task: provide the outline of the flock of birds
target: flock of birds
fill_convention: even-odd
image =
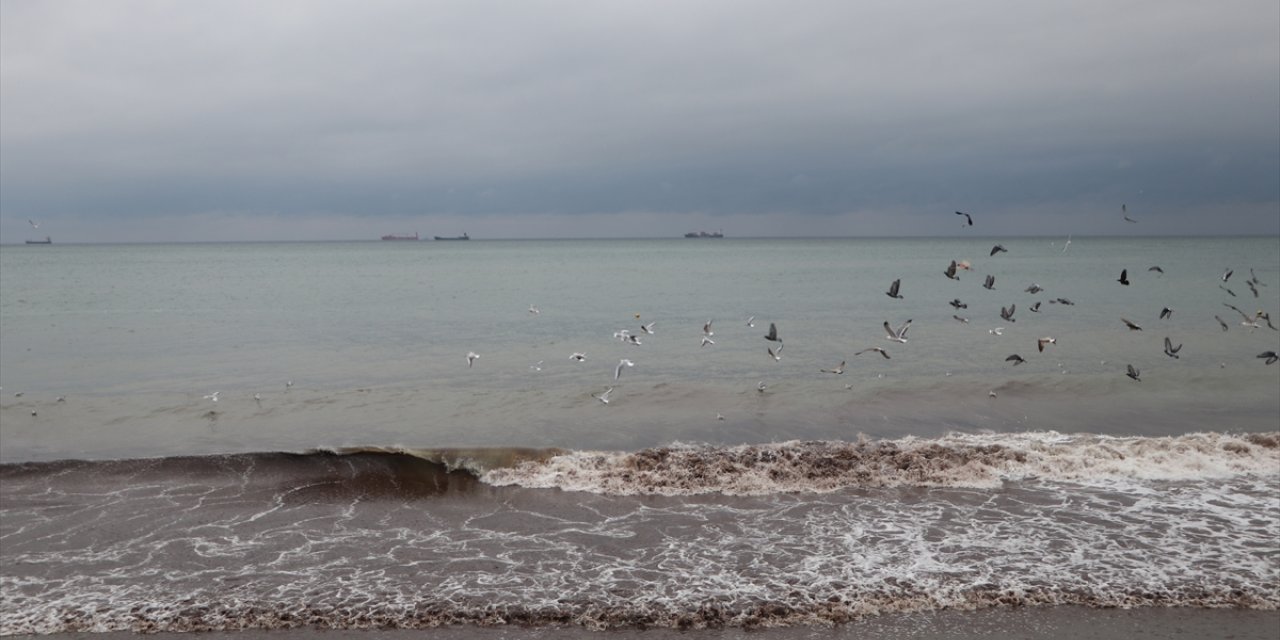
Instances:
[[[1278,330],[1267,313],[1260,310],[1251,316],[1230,303],[1222,303],[1242,317],[1241,326],[1256,330],[1264,325],[1273,330]],[[771,322],[763,338],[766,342],[765,351],[772,360],[780,361],[784,344],[776,323]],[[640,333],[633,333],[628,329],[621,329],[613,333],[614,339],[627,344],[642,345],[642,335],[654,335],[656,323],[640,324]],[[895,328],[887,320],[883,324],[886,340],[906,345],[912,320],[908,319]],[[968,262],[952,260],[942,273],[947,279],[960,280],[959,272],[972,269]],[[702,327],[701,347],[715,346],[713,320],[707,320]],[[1170,337],[1165,336],[1163,353],[1170,358],[1179,359],[1183,344],[1174,345]],[[969,305],[956,297],[948,303],[957,313],[951,317],[958,322],[968,324],[969,319],[958,314]],[[1258,287],[1267,287],[1250,268],[1250,277],[1245,283],[1255,298],[1259,296]],[[894,279],[885,293],[890,299],[903,299],[901,279]],[[1000,317],[1007,322],[1016,322],[1017,304],[1000,307]],[[622,357],[614,369],[613,380],[619,380],[625,369],[636,366],[632,360]],[[854,357],[874,352],[885,359],[891,359],[890,351],[882,347],[873,346],[855,352]],[[603,404],[609,404],[616,387],[611,386],[591,396]],[[1037,352],[1043,353],[1047,347],[1058,344],[1054,336],[1045,336],[1036,339]],[[1235,298],[1236,294],[1227,285],[1235,271],[1228,268],[1221,277],[1220,288]],[[1141,371],[1132,364],[1126,364],[1123,374],[1134,381],[1141,381]],[[1256,355],[1268,365],[1276,363],[1280,358],[1276,351],[1269,350]],[[822,373],[841,375],[845,373],[847,361],[841,361],[836,367],[818,369]],[[1028,361],[1019,354],[1015,352],[1004,359],[1016,367]],[[1120,321],[1131,331],[1143,331],[1142,326],[1121,316]],[[1049,304],[1073,306],[1074,302],[1064,296],[1048,300]],[[990,258],[1009,251],[1002,244],[994,244],[989,253]],[[986,275],[982,287],[988,290],[995,290],[995,276]],[[1121,286],[1130,286],[1127,269],[1123,268],[1117,281]],[[964,217],[963,227],[971,227],[974,223],[970,214],[957,210],[956,214]],[[1023,291],[1034,295],[1043,292],[1045,288],[1033,283]],[[481,356],[472,350],[466,357],[468,367],[472,367]],[[1122,205],[1123,221],[1136,225],[1137,221],[1127,215],[1127,205]],[[586,353],[574,352],[569,359],[578,362],[586,361]],[[1170,319],[1174,311],[1166,306],[1160,313],[1160,319]],[[1038,301],[1030,305],[1030,311],[1037,314],[1041,311],[1042,302]],[[1004,327],[994,327],[988,333],[997,336],[1003,335]],[[1214,316],[1226,332],[1230,325],[1219,316]],[[1153,265],[1147,271],[1163,274],[1163,267]],[[529,313],[536,316],[541,312],[537,306],[530,304]],[[769,388],[762,380],[756,387],[761,394]],[[746,319],[746,327],[755,327],[755,316]],[[543,362],[539,361],[529,368],[540,372]],[[1069,236],[1061,250],[1065,253],[1072,241]],[[723,416],[717,413],[717,419],[724,420]],[[988,394],[995,398],[995,391]]]

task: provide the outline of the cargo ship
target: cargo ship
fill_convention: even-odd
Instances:
[[[51,237],[47,236],[42,240],[26,240],[25,243],[29,245],[47,245],[52,244]]]
[[[387,241],[415,241],[419,240],[419,236],[417,232],[412,235],[400,235],[390,234],[382,236],[380,240]]]
[[[695,232],[689,232],[684,235],[685,238],[724,238],[722,231],[711,232],[711,233],[704,231],[699,231]]]
[[[434,239],[438,241],[452,241],[456,240],[461,241],[469,240],[470,239],[467,233],[464,232],[461,236],[450,237],[434,236]]]

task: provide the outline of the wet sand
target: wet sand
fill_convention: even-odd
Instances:
[[[856,623],[827,628],[799,627],[754,630],[730,629],[674,630],[665,629],[594,631],[578,627],[445,627],[429,630],[332,630],[310,629],[199,633],[198,637],[205,640],[297,640],[317,638],[324,640],[408,640],[415,637],[436,640],[725,640],[743,638],[755,640],[817,640],[825,638],[871,640],[955,640],[977,638],[997,640],[1079,638],[1102,640],[1136,640],[1216,638],[1236,640],[1274,640],[1280,636],[1280,611],[1170,608],[1100,609],[1064,606],[999,609],[971,612],[953,611],[872,618]],[[12,636],[24,640],[42,638],[54,639],[113,640],[141,637],[157,640],[190,640],[192,633],[133,634],[129,633],[72,633],[47,636]]]

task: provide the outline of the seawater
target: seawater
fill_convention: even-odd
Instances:
[[[1072,238],[963,238],[936,239],[764,239],[0,246],[0,558],[0,633],[106,630],[421,627],[455,622],[618,627],[758,626],[846,622],[885,612],[1032,604],[1228,606],[1269,609],[1279,607],[1280,369],[1255,356],[1280,344],[1264,317],[1251,329],[1230,306],[1280,322],[1280,238]],[[882,327],[911,319],[908,344],[889,342]],[[786,345],[774,360],[763,337],[772,322]],[[970,263],[955,281],[942,275],[951,260]],[[1176,360],[1163,354],[1164,337],[1184,346]],[[639,346],[613,337],[623,329],[638,337]],[[884,294],[900,278],[902,300]],[[892,355],[853,354],[876,345]],[[700,346],[709,320],[715,344]]]

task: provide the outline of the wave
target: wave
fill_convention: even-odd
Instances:
[[[846,442],[834,441],[799,441],[726,447],[679,444],[633,452],[570,452],[485,472],[480,478],[488,484],[559,489],[617,495],[691,495],[709,493],[749,495],[790,492],[830,492],[844,488],[897,486],[993,488],[1008,480],[1035,478],[1053,481],[1089,483],[1135,480],[1194,480],[1246,475],[1280,474],[1280,432],[1239,434],[1201,433],[1172,437],[1118,437],[1037,432],[1030,433],[954,434],[932,439],[910,437],[894,440]]]

